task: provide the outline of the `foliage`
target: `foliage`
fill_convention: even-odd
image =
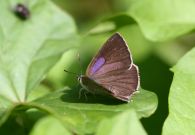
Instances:
[[[100,1],[96,0],[78,1],[78,3],[71,2],[67,0],[56,0],[53,2],[46,0],[40,0],[28,1],[27,6],[32,14],[28,20],[22,20],[14,14],[14,6],[18,3],[24,2],[20,0],[0,0],[0,6],[1,10],[0,15],[0,134],[28,134],[32,135],[36,134],[65,134],[69,135],[78,134],[94,134],[98,135],[133,134],[160,134],[163,127],[163,135],[181,134],[192,135],[195,130],[194,123],[194,111],[193,106],[195,94],[194,76],[195,72],[194,68],[195,50],[191,49],[194,44],[194,14],[195,6],[193,0],[180,1],[158,0],[132,0],[120,1],[114,0]],[[98,50],[103,42],[115,32],[120,32],[126,40],[132,53],[135,63],[139,66],[141,79],[141,85],[140,92],[133,95],[131,102],[126,103],[115,100],[97,96],[88,95],[86,100],[83,95],[79,100],[79,88],[77,85],[75,76],[70,75],[63,72],[64,68],[73,72],[80,72],[76,56],[79,51],[83,70],[84,71],[92,57]],[[173,78],[169,68],[174,65],[176,65],[171,69],[174,74]],[[167,101],[169,91],[169,115]],[[96,9],[93,8],[96,1]],[[189,51],[185,56],[182,55]],[[59,5],[57,7],[54,2]],[[12,131],[9,127],[13,127]]]
[[[195,63],[191,61],[193,61],[195,57],[195,49],[193,49],[183,57],[177,64],[177,65],[172,68],[175,74],[174,73],[174,78],[173,82],[171,86],[169,98],[169,104],[170,112],[168,117],[164,125],[163,132],[163,134],[167,135],[182,134],[190,134],[188,135],[194,134],[195,126],[194,127],[195,124],[194,115],[192,115],[194,112],[193,104],[195,101],[195,90],[194,92],[195,87],[194,85],[195,79],[194,74],[195,76],[195,69],[193,68]],[[175,126],[173,125],[177,125],[178,128],[171,128]]]

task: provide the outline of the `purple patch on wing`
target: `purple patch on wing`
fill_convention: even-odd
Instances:
[[[102,67],[105,62],[105,59],[102,57],[100,57],[100,58],[96,60],[95,64],[93,65],[91,70],[92,74],[93,74]]]

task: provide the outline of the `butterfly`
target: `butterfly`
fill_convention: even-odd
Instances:
[[[108,95],[114,98],[124,101],[129,102],[132,95],[138,90],[140,81],[138,68],[133,62],[133,60],[129,49],[126,43],[122,37],[119,33],[116,33],[110,37],[89,64],[85,75],[79,75],[78,79],[82,87],[91,93],[96,94],[104,95]]]
[[[30,16],[30,12],[28,8],[23,4],[18,3],[15,7],[14,10],[15,15],[18,16],[21,20],[25,20],[29,18]]]

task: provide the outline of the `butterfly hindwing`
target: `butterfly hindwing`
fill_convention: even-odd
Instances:
[[[117,98],[125,101],[129,101],[131,95],[138,89],[139,85],[139,79],[138,70],[137,66],[133,64],[131,68],[127,70],[125,70],[118,72],[113,73],[113,75],[112,76],[108,76],[103,78],[98,78],[96,79],[98,84],[100,84],[107,89],[112,92],[112,96],[116,97]]]

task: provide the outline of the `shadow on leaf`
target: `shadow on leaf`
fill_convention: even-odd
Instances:
[[[64,90],[63,92],[63,96],[62,94],[61,99],[63,102],[76,103],[80,103],[95,104],[99,104],[112,105],[125,104],[126,102],[118,100],[110,96],[94,95],[90,93],[82,93],[79,99],[79,90],[76,90],[76,88],[71,88],[73,89]]]

